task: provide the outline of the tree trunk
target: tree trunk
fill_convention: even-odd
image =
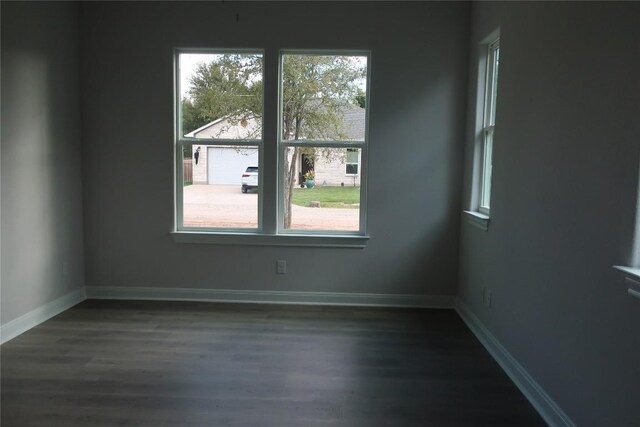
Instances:
[[[299,153],[299,148],[294,146],[293,154],[290,165],[287,165],[288,157],[287,153],[285,153],[285,170],[287,170],[287,174],[285,178],[284,189],[284,228],[288,230],[291,226],[292,193],[296,180],[296,171],[297,157]]]

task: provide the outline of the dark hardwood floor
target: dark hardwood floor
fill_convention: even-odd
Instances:
[[[537,426],[545,423],[452,310],[415,310],[175,302],[91,301],[84,302],[1,346],[1,427],[23,426],[297,426]]]

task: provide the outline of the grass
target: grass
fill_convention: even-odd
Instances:
[[[321,208],[359,208],[360,196],[360,187],[347,186],[343,187],[339,186],[316,186],[312,188],[294,188],[293,191],[292,203],[299,206],[308,207],[311,201],[319,201]]]

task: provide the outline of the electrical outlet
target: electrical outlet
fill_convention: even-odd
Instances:
[[[276,270],[277,274],[286,274],[286,260],[277,260],[276,266]]]

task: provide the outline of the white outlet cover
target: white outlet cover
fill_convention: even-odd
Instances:
[[[278,260],[276,264],[276,268],[277,274],[286,274],[286,260]]]

